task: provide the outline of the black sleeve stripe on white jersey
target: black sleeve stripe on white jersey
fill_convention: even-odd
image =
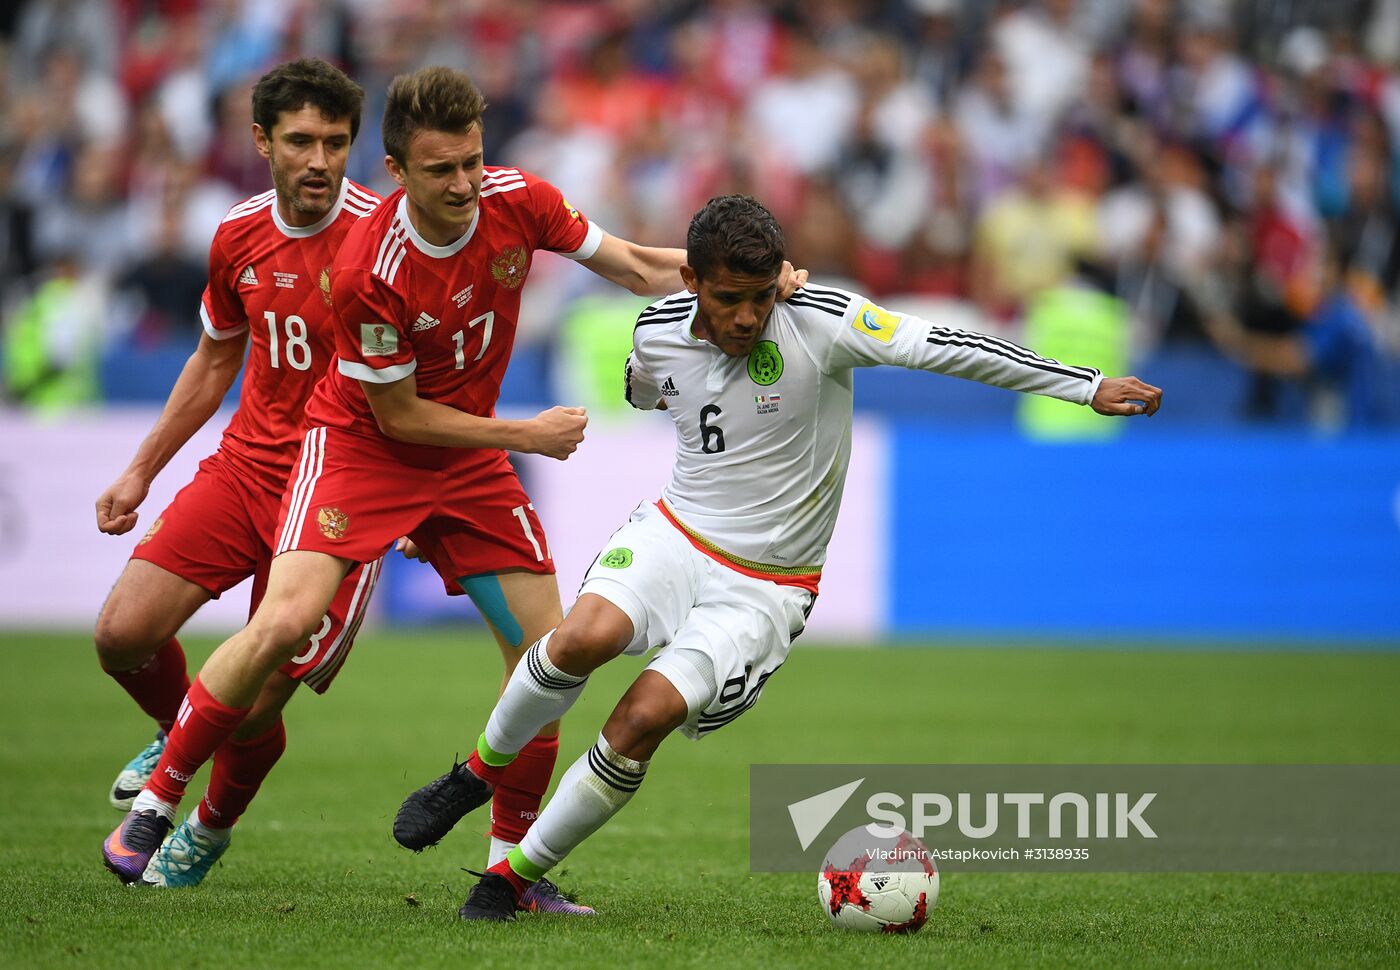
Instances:
[[[671,315],[677,312],[687,313],[694,307],[694,303],[682,303],[674,305],[667,306],[645,311],[638,316],[639,321],[646,321],[659,316],[666,316]]]
[[[846,309],[834,307],[825,303],[816,302],[798,297],[795,294],[786,301],[786,305],[809,308],[819,310],[838,317],[843,317]]]
[[[795,291],[794,296],[806,296],[816,299],[825,300],[839,304],[842,308],[849,307],[852,298],[847,294],[840,291],[809,283]]]
[[[679,322],[688,318],[692,311],[689,307],[670,314],[664,315],[647,317],[638,319],[635,329],[645,326],[656,324],[663,324]]]
[[[1072,370],[1066,365],[1054,366],[1059,362],[1050,362],[1032,355],[1032,359],[1012,354],[993,345],[986,344],[981,341],[946,338],[931,335],[927,342],[935,345],[972,347],[1010,360],[1019,364],[1073,378],[1092,381],[1098,372],[1087,374],[1079,370]]]
[[[829,306],[834,309],[842,311],[849,307],[850,300],[844,300],[825,294],[814,294],[799,288],[790,299],[802,299]]]
[[[1023,346],[1002,338],[989,334],[971,331],[962,331],[934,326],[931,332],[930,339],[935,336],[954,337],[962,337],[979,340],[992,347],[998,347],[1031,363],[1039,363],[1064,367],[1091,380],[1100,373],[1095,368],[1064,364],[1058,360],[1041,356]]]
[[[671,316],[679,313],[683,314],[688,313],[696,306],[692,301],[650,308],[637,315],[640,321],[662,316]]]
[[[694,303],[696,298],[693,294],[682,298],[672,298],[650,306],[642,311],[638,320],[665,312],[672,311],[683,307],[687,308]]]

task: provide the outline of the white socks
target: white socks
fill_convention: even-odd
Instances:
[[[649,762],[639,762],[616,753],[600,734],[598,743],[568,769],[547,806],[526,834],[519,847],[529,862],[543,870],[550,869],[606,822],[629,801],[642,782]]]
[[[174,823],[176,811],[176,806],[166,802],[160,799],[148,789],[142,789],[135,798],[132,804],[132,811],[137,812],[149,810],[155,810],[169,822]]]
[[[198,811],[191,814],[187,821],[196,836],[206,842],[219,843],[228,841],[231,837],[232,828],[216,828],[207,826],[200,821]]]
[[[558,669],[549,659],[546,646],[554,630],[529,647],[517,665],[502,695],[491,714],[484,732],[486,743],[492,752],[503,755],[514,755],[535,737],[543,726],[562,717],[578,697],[587,678],[573,676]]]
[[[500,862],[506,859],[511,850],[515,848],[515,844],[504,841],[496,837],[492,836],[490,842],[490,846],[487,865],[488,869],[496,865]]]

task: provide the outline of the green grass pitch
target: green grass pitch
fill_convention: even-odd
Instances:
[[[814,875],[751,875],[747,870],[747,773],[750,762],[1395,762],[1400,759],[1400,655],[1035,649],[828,649],[802,644],[752,712],[702,743],[668,740],[634,802],[566,862],[558,880],[601,909],[596,921],[532,916],[508,926],[463,925],[454,914],[485,855],[484,819],[472,815],[437,849],[413,856],[392,843],[390,821],[404,793],[445,770],[454,751],[467,751],[494,699],[501,670],[494,647],[476,633],[371,631],[326,697],[303,692],[288,709],[289,749],[205,886],[185,893],[123,888],[100,867],[99,843],[120,817],[106,803],[106,790],[120,765],[147,739],[147,728],[126,697],[99,672],[86,637],[0,634],[0,864],[0,964],[108,968],[674,966],[1380,966],[1400,963],[1400,875],[946,874],[940,902],[923,933],[902,939],[842,933],[819,912]],[[639,664],[625,657],[596,675],[566,722],[560,769],[584,750]],[[190,640],[195,664],[212,644]]]

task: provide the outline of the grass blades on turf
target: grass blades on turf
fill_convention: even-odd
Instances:
[[[750,714],[697,745],[677,736],[662,748],[637,799],[565,863],[556,880],[601,910],[595,921],[529,916],[510,926],[462,925],[454,914],[486,853],[486,814],[467,818],[440,848],[415,856],[393,845],[390,824],[401,798],[470,748],[495,696],[501,667],[493,645],[473,632],[366,632],[332,691],[320,698],[304,690],[287,709],[289,749],[240,827],[225,860],[198,890],[168,893],[122,887],[100,867],[99,843],[120,817],[106,803],[107,785],[151,733],[129,699],[99,671],[86,636],[0,634],[0,865],[0,962],[17,967],[461,967],[486,957],[493,966],[856,966],[910,962],[961,966],[1393,965],[1400,961],[1400,875],[1125,875],[946,874],[940,902],[923,933],[906,939],[843,933],[829,926],[816,901],[815,876],[753,875],[747,871],[747,773],[750,762],[1394,762],[1400,759],[1400,655],[974,648],[828,649],[802,644]],[[607,712],[642,665],[625,657],[593,677],[567,720],[558,773],[591,744]],[[192,638],[187,645],[195,667],[213,644]]]

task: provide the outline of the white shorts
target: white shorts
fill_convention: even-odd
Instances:
[[[686,700],[691,715],[680,731],[696,739],[733,721],[757,702],[766,681],[785,661],[793,639],[801,633],[815,596],[806,590],[744,575],[697,550],[654,504],[646,503],[634,511],[627,524],[615,532],[587,573],[579,592],[602,596],[625,612],[632,621],[635,636],[624,652],[634,656],[658,649],[647,668],[666,676]]]

